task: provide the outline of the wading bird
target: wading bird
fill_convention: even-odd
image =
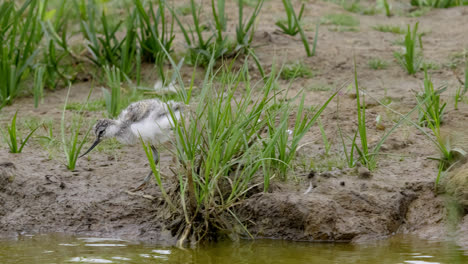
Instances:
[[[102,119],[97,121],[93,128],[96,138],[94,142],[91,146],[80,158],[86,155],[104,139],[115,137],[121,143],[128,145],[133,145],[139,143],[140,137],[145,142],[150,144],[152,150],[155,163],[159,163],[159,154],[155,146],[164,143],[170,140],[171,136],[171,130],[173,126],[173,119],[171,116],[171,110],[176,120],[180,119],[182,108],[182,103],[171,101],[165,103],[157,99],[149,99],[136,102],[131,104],[121,112],[117,119]],[[152,170],[145,178],[143,183],[135,189],[139,190],[146,185],[152,174]]]

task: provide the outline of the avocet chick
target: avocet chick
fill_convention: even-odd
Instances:
[[[93,128],[96,138],[94,142],[91,146],[80,158],[87,154],[99,144],[103,140],[107,138],[116,138],[120,143],[128,145],[134,145],[139,143],[140,136],[143,141],[150,144],[152,150],[155,163],[159,163],[159,154],[156,148],[157,145],[164,143],[170,140],[171,136],[171,130],[173,126],[173,120],[169,109],[171,109],[176,121],[180,119],[183,104],[172,101],[165,103],[157,99],[149,99],[136,102],[131,104],[121,112],[117,119],[102,119],[97,121]],[[140,189],[146,185],[152,175],[152,171],[145,177],[143,182],[136,190]]]

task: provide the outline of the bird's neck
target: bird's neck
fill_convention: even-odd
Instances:
[[[121,122],[120,122],[117,120],[111,120],[111,124],[108,127],[106,133],[107,137],[116,137],[122,129],[121,126]]]

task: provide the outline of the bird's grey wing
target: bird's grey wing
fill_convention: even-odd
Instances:
[[[151,115],[156,121],[161,118],[170,116],[170,111],[169,113],[168,107],[170,107],[174,113],[182,110],[182,103],[177,103],[173,101],[166,102],[168,104],[162,102],[158,100],[153,100],[145,100],[134,103],[129,106],[123,111],[119,117],[121,121],[129,124],[132,123],[136,123],[150,116]]]
[[[142,101],[131,104],[124,110],[122,112],[119,116],[119,120],[125,123],[136,123],[146,118],[151,112],[151,104],[145,100],[146,101]]]
[[[165,117],[170,118],[171,114],[170,113],[169,108],[172,110],[173,114],[178,115],[178,112],[182,111],[182,109],[183,103],[176,102],[174,101],[169,101],[164,104],[161,104],[158,108],[157,106],[154,110],[155,115],[154,116],[156,121],[160,119]]]

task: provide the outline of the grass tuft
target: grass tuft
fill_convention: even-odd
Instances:
[[[91,131],[91,127],[88,128],[85,133],[83,138],[79,141],[79,136],[82,132],[83,120],[83,116],[82,112],[84,104],[78,115],[78,118],[70,122],[68,129],[69,135],[66,130],[67,126],[65,120],[65,115],[67,107],[69,95],[71,88],[71,84],[69,86],[62,113],[61,122],[61,144],[65,155],[66,163],[66,167],[70,170],[74,170],[76,166],[77,161],[82,148],[86,142],[90,132]],[[90,90],[87,101],[88,101],[92,90]]]
[[[359,20],[355,17],[351,15],[345,14],[328,14],[330,15],[326,15],[323,19],[323,23],[326,24],[330,24],[339,26],[352,27],[356,27],[360,25]]]
[[[244,0],[238,0],[238,23],[236,27],[236,35],[237,45],[236,50],[246,50],[249,48],[253,38],[255,26],[254,22],[257,18],[260,12],[264,2],[264,0],[259,0],[255,6],[249,18],[245,22],[243,18],[244,16]],[[296,17],[294,12],[293,12],[295,19],[296,24],[300,27],[299,23],[299,19]]]
[[[113,118],[117,117],[120,112],[122,108],[121,103],[121,89],[120,70],[114,66],[110,67],[106,65],[104,68],[105,73],[108,87],[110,88],[111,92],[103,88],[102,90],[105,103],[107,111],[109,117]]]
[[[235,207],[238,202],[256,193],[269,190],[271,180],[276,177],[286,179],[288,174],[294,167],[294,161],[299,142],[335,95],[331,96],[318,110],[313,112],[304,107],[305,95],[299,95],[299,106],[295,106],[294,99],[287,103],[279,103],[285,102],[286,94],[280,98],[279,91],[275,90],[279,74],[273,70],[263,81],[258,83],[261,87],[251,87],[251,78],[249,72],[249,65],[246,60],[240,70],[234,75],[223,68],[217,71],[212,71],[215,55],[212,54],[201,88],[200,95],[195,98],[198,103],[182,114],[179,122],[175,113],[171,113],[174,126],[175,141],[174,139],[175,156],[179,158],[180,165],[173,169],[179,181],[180,191],[174,196],[167,192],[168,205],[173,204],[182,217],[175,231],[179,239],[179,245],[189,239],[194,243],[209,235],[226,233],[232,236],[248,232],[245,227],[245,223],[236,216]],[[178,78],[185,103],[189,103],[195,75],[193,73],[190,87],[185,88]],[[214,84],[213,80],[227,80],[219,86]],[[159,186],[164,186],[163,177]],[[155,161],[148,156],[149,163]],[[156,178],[158,173],[154,166]]]
[[[357,119],[358,123],[358,128],[351,140],[351,147],[348,151],[341,128],[339,126],[339,133],[343,147],[344,153],[349,167],[355,167],[358,163],[358,162],[365,166],[371,170],[375,169],[377,166],[377,157],[380,153],[380,149],[382,145],[386,140],[403,122],[407,120],[410,115],[419,108],[421,104],[425,103],[427,99],[424,100],[396,122],[391,128],[387,130],[377,143],[370,150],[368,143],[366,121],[366,114],[365,91],[361,91],[359,88],[356,67],[356,63],[354,60],[354,75],[355,83],[354,83],[356,94]],[[375,98],[372,98],[388,109],[389,107]],[[359,155],[355,159],[355,152]],[[357,143],[358,138],[361,144]]]
[[[422,56],[419,55],[416,48],[417,48],[416,44],[419,38],[420,47],[421,45],[422,47],[420,35],[418,36],[417,32],[419,23],[415,23],[412,32],[408,24],[407,32],[404,41],[405,51],[404,55],[398,52],[395,52],[394,55],[397,61],[407,70],[408,74],[415,74],[420,69],[422,61]]]
[[[385,10],[385,13],[387,17],[391,17],[392,15],[391,10],[391,6],[388,2],[388,0],[382,0],[382,4]]]
[[[374,30],[382,32],[385,32],[397,34],[405,34],[406,31],[402,28],[398,26],[386,25],[376,25],[372,27]]]
[[[39,7],[39,1],[35,0],[25,1],[18,9],[16,1],[3,1],[0,5],[0,74],[0,107],[13,102],[14,98],[18,96],[22,88],[22,83],[27,76],[29,71],[33,68],[35,60],[39,51],[39,46],[43,35],[41,29],[40,20],[46,7],[46,4],[42,10]]]
[[[281,75],[282,79],[289,80],[297,78],[312,78],[314,75],[313,71],[305,64],[302,62],[294,62],[296,63],[287,64],[282,68]]]
[[[421,104],[418,121],[420,126],[425,126],[438,129],[438,128],[443,121],[444,111],[447,103],[442,103],[440,96],[440,94],[447,89],[446,85],[436,90],[432,81],[430,77],[427,72],[427,69],[425,69],[424,74],[424,90],[420,93],[415,96],[419,104]]]
[[[305,7],[305,3],[302,3],[300,10],[298,15],[296,16],[293,6],[290,0],[282,0],[284,7],[286,12],[287,18],[286,20],[279,20],[274,24],[276,25],[280,28],[282,32],[289,35],[294,36],[300,31],[299,28],[300,25],[297,22],[301,23],[301,21]]]
[[[17,129],[16,122],[17,116],[17,112],[15,112],[15,114],[12,119],[10,125],[6,125],[6,131],[2,128],[0,128],[1,133],[4,140],[7,144],[11,153],[21,153],[25,145],[31,137],[35,131],[40,127],[38,126],[37,126],[31,130],[27,136],[23,139],[21,137]]]
[[[368,61],[369,68],[376,70],[386,69],[388,66],[388,62],[379,58],[373,58]]]
[[[461,6],[468,5],[468,1],[466,0],[411,0],[410,3],[414,6],[421,6],[419,7],[427,6],[435,8],[447,8],[457,6]]]

